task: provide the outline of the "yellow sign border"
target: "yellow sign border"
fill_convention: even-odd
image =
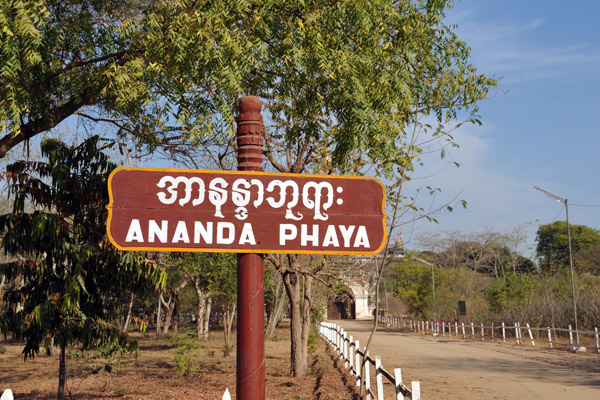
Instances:
[[[109,174],[108,183],[109,203],[106,207],[108,211],[108,217],[106,227],[109,240],[117,249],[124,251],[190,252],[215,253],[241,253],[264,254],[270,253],[275,254],[297,254],[350,255],[375,255],[382,251],[387,240],[386,220],[387,216],[385,212],[386,191],[385,187],[379,179],[374,177],[350,176],[307,174],[277,173],[266,172],[246,171],[206,170],[167,168],[141,167],[118,167]],[[189,173],[237,175],[242,176],[262,176],[302,178],[337,179],[362,180],[372,180],[379,184],[382,190],[382,216],[383,236],[381,244],[376,250],[368,252],[354,251],[343,251],[297,250],[294,251],[262,249],[255,250],[247,249],[189,248],[149,247],[124,247],[118,244],[114,239],[111,233],[110,229],[112,218],[113,199],[112,182],[113,177],[120,171],[139,171],[168,172]]]

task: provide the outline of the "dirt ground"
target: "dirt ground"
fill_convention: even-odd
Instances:
[[[105,361],[91,358],[94,353],[81,357],[75,350],[69,354],[67,387],[72,399],[217,399],[221,399],[226,388],[235,396],[235,351],[228,357],[223,356],[222,332],[213,332],[208,339],[201,342],[200,349],[191,335],[181,334],[159,337],[150,332],[144,337],[139,335],[140,349],[137,359],[130,356],[113,365],[111,373],[104,370]],[[341,364],[323,341],[319,340],[315,351],[309,355],[309,373],[304,378],[292,378],[289,374],[289,331],[285,327],[278,330],[273,338],[265,341],[266,399],[308,399],[337,400],[358,398],[357,393]],[[17,399],[55,399],[58,382],[58,359],[54,356],[40,356],[24,362],[21,354],[23,343],[0,341],[5,351],[0,356],[0,393],[9,387]],[[190,366],[196,370],[181,377],[175,369],[176,365],[187,365],[176,361],[177,354],[185,354]]]
[[[395,328],[381,327],[373,338],[369,351],[372,356],[381,356],[383,367],[390,372],[395,368],[401,368],[404,382],[420,381],[422,399],[426,400],[459,399],[463,400],[486,399],[504,399],[587,400],[600,399],[600,354],[591,352],[574,354],[567,351],[527,346],[518,346],[508,343],[466,340],[461,338],[403,332]],[[362,321],[332,321],[341,326],[364,346],[372,327],[372,322]],[[392,398],[393,385],[384,385],[386,399]]]

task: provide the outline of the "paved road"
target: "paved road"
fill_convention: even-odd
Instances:
[[[591,400],[600,399],[600,353],[574,354],[563,351],[536,348],[518,347],[510,344],[483,342],[402,332],[389,328],[379,328],[371,343],[369,354],[381,356],[383,368],[391,372],[395,368],[401,367],[404,382],[421,381],[421,391],[423,400],[476,399],[539,399],[550,400],[557,399]],[[373,322],[346,320],[329,321],[339,325],[360,342],[361,347],[365,347]],[[388,386],[385,393],[393,393]]]

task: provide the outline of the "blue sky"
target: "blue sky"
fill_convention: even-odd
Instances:
[[[404,234],[407,238],[439,231],[481,232],[487,228],[504,232],[519,224],[528,223],[528,246],[532,247],[538,225],[566,219],[563,205],[533,190],[534,185],[569,200],[570,223],[600,228],[600,133],[600,25],[597,19],[600,14],[600,1],[559,1],[537,0],[521,1],[461,0],[447,14],[446,22],[458,25],[456,32],[472,49],[472,62],[482,73],[499,78],[499,86],[480,107],[483,126],[464,126],[454,135],[461,148],[451,150],[447,157],[462,164],[459,169],[447,169],[442,173],[427,179],[427,183],[444,189],[440,200],[453,197],[458,191],[469,204],[466,210],[458,210],[439,219],[440,224],[427,224]],[[440,157],[429,159],[424,175],[441,164]],[[575,204],[594,206],[582,207]]]

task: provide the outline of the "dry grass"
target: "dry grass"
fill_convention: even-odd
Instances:
[[[183,333],[157,337],[153,332],[146,335],[135,334],[140,342],[140,350],[137,358],[129,355],[119,360],[113,360],[111,373],[105,370],[106,360],[94,358],[97,354],[87,353],[82,357],[74,350],[70,352],[68,364],[68,377],[67,388],[72,399],[220,399],[227,387],[235,399],[235,350],[228,358],[222,355],[223,342],[221,332],[213,332],[207,340],[197,341],[190,335]],[[352,399],[358,397],[349,377],[324,343],[319,343],[315,352],[309,356],[310,372],[303,378],[292,378],[289,374],[289,332],[286,327],[277,330],[275,337],[265,341],[266,399]],[[55,399],[58,382],[58,358],[50,356],[40,356],[24,362],[21,354],[23,343],[9,341],[2,343],[6,351],[0,355],[0,390],[11,387],[16,399]],[[187,373],[182,377],[175,366],[189,360]],[[179,353],[179,364],[175,360]]]

